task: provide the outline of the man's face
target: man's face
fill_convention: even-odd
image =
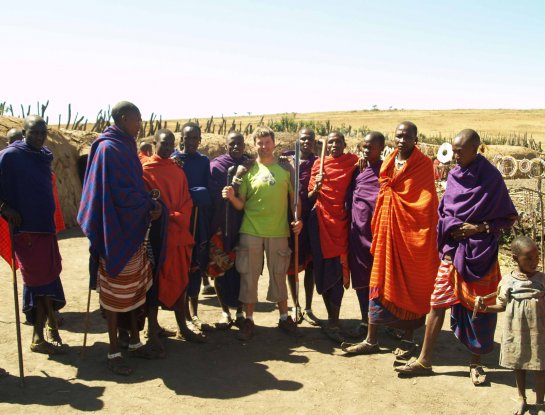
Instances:
[[[303,131],[299,136],[301,153],[304,155],[309,155],[313,153],[315,144],[315,140],[313,136],[310,134]]]
[[[374,139],[369,135],[364,137],[362,146],[364,158],[371,163],[375,162],[379,159],[384,146],[380,144],[378,139]]]
[[[341,156],[344,152],[346,145],[343,139],[339,135],[335,134],[331,134],[328,136],[327,145],[327,149],[329,154],[333,157],[337,157]]]
[[[139,111],[129,111],[127,114],[122,116],[122,127],[124,131],[132,137],[137,138],[140,130],[142,126],[142,120],[141,115]]]
[[[258,137],[255,142],[257,149],[257,150],[259,157],[264,158],[272,157],[275,146],[275,144],[271,136],[266,136],[262,137]]]
[[[174,136],[170,134],[161,134],[157,142],[156,147],[156,152],[158,156],[164,159],[169,158],[172,154],[174,152],[175,142]]]
[[[195,154],[197,151],[201,140],[201,136],[198,129],[189,127],[186,127],[182,133],[182,139],[184,148],[184,152],[188,154]]]
[[[412,130],[403,124],[402,124],[397,127],[395,134],[395,139],[397,147],[400,153],[405,156],[409,156],[412,152],[417,142],[417,137],[413,135]]]
[[[241,158],[243,154],[245,149],[245,145],[244,138],[238,134],[233,136],[229,137],[227,143],[227,147],[228,153],[232,158],[237,159]]]
[[[476,158],[477,152],[477,148],[474,143],[469,140],[465,140],[460,136],[456,136],[453,140],[452,148],[455,162],[462,167],[466,167]]]
[[[36,150],[41,149],[45,142],[47,138],[47,133],[48,131],[46,123],[42,121],[38,121],[36,122],[30,122],[26,130],[22,131],[25,137],[25,142],[31,147]]]

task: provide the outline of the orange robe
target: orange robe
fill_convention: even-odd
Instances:
[[[158,283],[158,298],[161,304],[171,309],[187,287],[189,279],[189,272],[192,249],[194,241],[190,231],[190,221],[193,203],[190,195],[186,176],[182,169],[170,158],[164,159],[154,154],[143,166],[143,176],[147,190],[160,189],[160,200],[166,205],[169,211],[169,217],[167,231],[166,253],[164,262],[159,272]]]
[[[315,206],[319,227],[320,243],[323,259],[339,257],[343,271],[343,284],[347,289],[349,284],[348,250],[349,216],[345,208],[347,191],[351,183],[353,174],[357,167],[358,155],[347,153],[337,157],[325,156],[323,170],[324,178],[321,189],[316,199]],[[321,160],[317,159],[312,167],[308,190],[312,191],[315,187],[316,177],[319,173]]]
[[[151,161],[153,156],[149,156],[145,153],[141,151],[138,153],[138,157],[140,161],[140,162],[142,165],[150,161]]]
[[[430,311],[430,300],[439,264],[437,245],[438,200],[434,182],[434,170],[432,161],[416,147],[403,167],[396,173],[395,164],[396,150],[383,161],[379,177],[380,189],[372,222],[373,239],[371,249],[374,259],[370,283],[370,299],[378,299],[385,308],[401,320],[419,319]]]

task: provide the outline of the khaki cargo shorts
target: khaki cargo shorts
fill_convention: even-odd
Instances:
[[[259,277],[262,273],[264,261],[264,251],[266,255],[269,274],[269,283],[267,295],[267,301],[276,303],[284,301],[288,299],[287,283],[287,273],[289,265],[292,251],[289,247],[287,237],[267,238],[259,237],[246,234],[240,234],[239,244],[236,249],[236,268],[241,276],[239,299],[242,303],[249,304],[255,304],[258,300],[258,283]]]

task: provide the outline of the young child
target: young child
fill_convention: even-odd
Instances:
[[[539,252],[535,243],[530,237],[520,236],[513,240],[511,247],[513,258],[517,263],[518,269],[514,270],[502,279],[498,288],[498,294],[495,306],[481,306],[481,310],[493,312],[506,311],[501,344],[500,365],[510,369],[514,369],[519,397],[519,403],[514,413],[523,414],[526,409],[526,370],[535,371],[536,387],[536,405],[544,405],[545,379],[545,274],[536,270],[539,263]]]

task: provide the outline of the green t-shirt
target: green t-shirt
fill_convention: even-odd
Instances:
[[[260,237],[289,237],[288,212],[289,192],[293,192],[290,177],[290,173],[276,163],[270,165],[266,165],[256,162],[244,177],[238,193],[245,198],[244,214],[241,227],[239,232]]]

